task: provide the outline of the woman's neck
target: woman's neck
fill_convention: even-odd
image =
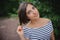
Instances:
[[[30,23],[32,24],[36,24],[40,23],[41,18],[36,18],[38,19],[31,20]]]

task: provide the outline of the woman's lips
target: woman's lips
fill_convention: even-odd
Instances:
[[[37,17],[39,15],[37,14],[34,16]]]

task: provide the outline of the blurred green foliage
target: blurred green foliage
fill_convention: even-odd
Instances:
[[[18,5],[18,0],[1,0],[0,3],[0,17],[10,17],[12,13],[13,14],[18,14],[16,13],[19,3]]]
[[[41,17],[43,17],[51,19],[53,24],[55,34],[56,40],[57,40],[58,36],[59,38],[60,32],[60,24],[59,26],[60,22],[60,18],[58,13],[55,13],[57,12],[53,10],[55,9],[53,5],[54,5],[52,2],[45,0],[46,1],[42,0],[4,0],[3,2],[3,0],[0,2],[1,4],[0,15],[1,17],[5,16],[9,17],[13,16],[12,17],[17,15],[17,11],[19,4],[19,3],[24,1],[33,3],[37,8],[39,10]]]

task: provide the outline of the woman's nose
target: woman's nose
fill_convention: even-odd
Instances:
[[[34,12],[32,13],[36,15],[36,12]]]
[[[36,11],[34,10],[33,9],[33,14],[36,15]]]
[[[36,13],[32,13],[35,15],[36,15]]]

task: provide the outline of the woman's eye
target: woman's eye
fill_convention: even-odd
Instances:
[[[35,7],[32,7],[32,9],[35,9]]]
[[[28,14],[32,13],[30,12],[32,11],[28,11]]]

